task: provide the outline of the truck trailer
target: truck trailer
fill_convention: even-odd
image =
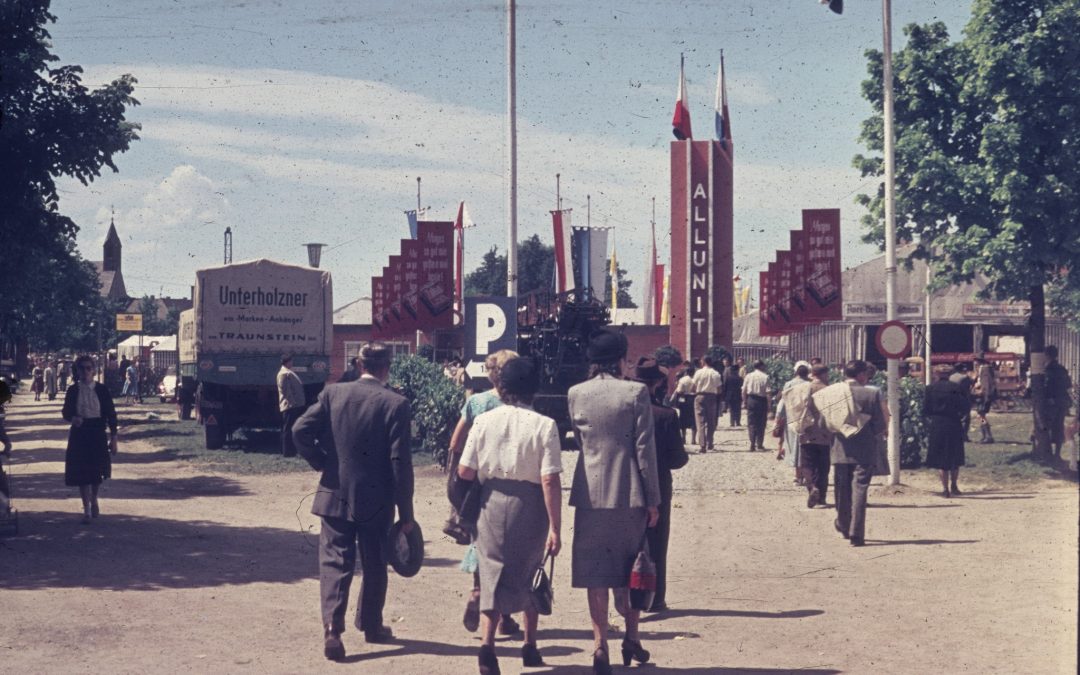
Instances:
[[[196,275],[194,307],[180,315],[179,364],[180,384],[177,396],[181,418],[188,418],[194,407],[205,430],[206,448],[220,449],[232,433],[240,428],[272,428],[281,426],[276,379],[283,355],[292,355],[292,368],[304,385],[307,402],[312,403],[327,381],[332,347],[332,282],[329,272],[262,259],[200,270]]]

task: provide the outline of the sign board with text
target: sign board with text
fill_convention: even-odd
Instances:
[[[116,314],[116,330],[127,332],[141,332],[143,329],[143,314]]]
[[[501,349],[517,350],[517,303],[515,298],[496,296],[475,296],[464,298],[465,331],[464,355],[467,363],[466,370],[470,377],[481,377],[485,375],[483,367],[487,356]]]

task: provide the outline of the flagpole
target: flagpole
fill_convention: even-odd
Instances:
[[[895,168],[892,41],[891,0],[882,0],[883,40],[883,104],[884,126],[885,196],[885,275],[886,317],[889,321],[896,320],[896,280],[897,276],[895,206]],[[889,485],[900,484],[899,447],[900,407],[899,378],[899,360],[890,357],[887,361],[887,405],[890,417],[887,438],[887,452],[890,468]]]
[[[418,176],[416,180],[417,180],[417,217],[419,217],[421,210],[421,177]]]
[[[560,179],[560,175],[558,172],[556,175],[556,196],[557,206],[556,210],[561,211],[561,196]]]
[[[517,144],[516,103],[516,32],[515,17],[516,13],[515,0],[507,0],[507,41],[508,63],[508,96],[507,103],[509,124],[508,128],[509,168],[508,218],[509,224],[507,260],[507,296],[517,297]]]

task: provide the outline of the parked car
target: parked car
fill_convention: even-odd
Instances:
[[[161,403],[175,402],[176,400],[178,377],[176,373],[175,367],[170,366],[158,386],[158,393]]]

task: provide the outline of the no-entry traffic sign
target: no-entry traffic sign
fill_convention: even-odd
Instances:
[[[876,347],[881,354],[891,359],[903,358],[910,351],[912,338],[910,329],[903,321],[893,320],[883,324],[878,328],[875,338]]]

